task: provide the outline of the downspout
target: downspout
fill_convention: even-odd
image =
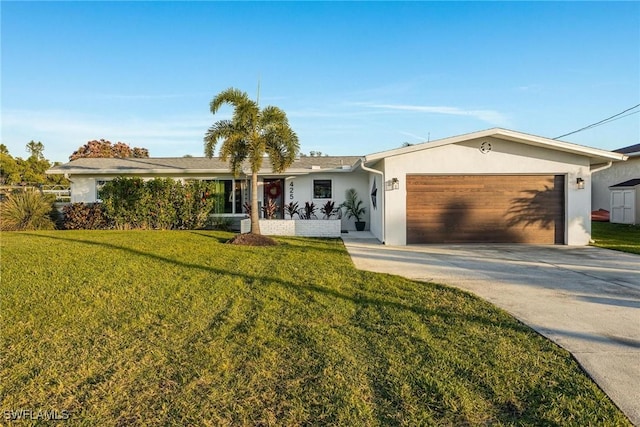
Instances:
[[[386,221],[386,208],[385,185],[384,172],[369,168],[365,166],[366,157],[362,157],[360,160],[360,165],[363,170],[372,173],[380,175],[381,179],[381,193],[382,197],[381,198],[383,210],[382,208],[382,220],[381,229],[382,239],[382,243],[385,244],[386,240],[386,233],[385,235],[386,227],[385,225]]]
[[[607,169],[611,167],[613,163],[613,161],[608,161],[606,164],[600,167],[598,167],[594,169],[590,169],[590,171],[593,175],[594,172],[599,172],[599,171]]]

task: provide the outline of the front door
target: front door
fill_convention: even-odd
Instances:
[[[272,215],[272,219],[284,219],[284,199],[283,195],[284,181],[283,179],[264,179],[263,186],[264,190],[263,199],[263,210],[262,215],[265,219]],[[268,208],[271,206],[272,209]]]

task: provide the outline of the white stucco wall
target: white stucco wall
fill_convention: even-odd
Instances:
[[[346,190],[351,188],[355,188],[366,209],[364,219],[367,223],[367,229],[370,223],[371,202],[367,185],[368,183],[368,174],[361,172],[347,172],[345,173],[320,173],[307,175],[291,176],[286,178],[284,191],[284,203],[297,202],[300,208],[304,208],[305,202],[313,202],[318,209],[316,215],[321,219],[320,207],[329,200],[334,201],[336,207],[343,202]],[[332,182],[332,199],[313,199],[313,179],[330,179]],[[342,222],[342,229],[347,230],[355,230],[355,224],[354,220],[343,217]]]
[[[385,243],[392,245],[406,245],[406,175],[411,174],[518,174],[565,175],[566,212],[565,219],[566,226],[565,240],[568,245],[585,245],[589,243],[591,230],[590,213],[591,202],[590,191],[591,182],[589,161],[587,157],[516,143],[494,138],[483,138],[475,140],[417,151],[386,158],[373,167],[385,170],[385,179],[399,178],[400,189],[385,192],[385,214],[386,220]],[[492,150],[485,154],[479,150],[480,144],[485,141],[491,142]],[[585,180],[585,189],[577,189],[576,180],[579,176]]]
[[[592,176],[593,185],[592,186],[592,210],[604,209],[610,211],[610,192],[609,187],[632,179],[640,179],[640,157],[632,157],[626,161],[613,163],[610,168],[594,172]]]
[[[370,209],[369,210],[369,230],[379,241],[384,242],[383,216],[385,197],[385,191],[384,182],[382,182],[382,176],[374,173],[369,173],[367,196],[369,200]],[[374,181],[377,189],[376,200],[376,207],[374,208],[371,198],[371,194],[374,186]]]

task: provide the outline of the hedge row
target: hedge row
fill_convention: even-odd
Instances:
[[[147,181],[137,178],[117,178],[106,183],[99,191],[99,197],[103,202],[90,205],[79,203],[69,205],[64,208],[64,228],[69,229],[190,229],[203,228],[207,223],[210,213],[214,211],[216,202],[215,183],[192,181],[185,183],[168,178],[158,178]]]

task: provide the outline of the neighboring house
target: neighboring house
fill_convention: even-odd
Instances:
[[[283,174],[272,174],[268,163],[259,174],[262,200],[277,197],[278,206],[294,201],[302,206],[308,200],[318,206],[328,199],[341,204],[346,189],[355,188],[365,204],[367,228],[380,241],[393,246],[417,243],[531,243],[585,245],[590,241],[591,171],[603,164],[625,160],[626,155],[497,128],[357,157],[301,157]],[[215,180],[224,182],[227,215],[243,215],[242,202],[249,200],[248,174],[234,180],[228,171],[228,165],[215,158],[150,158],[146,159],[79,159],[50,169],[47,173],[67,175],[72,183],[72,202],[96,202],[96,190],[105,181],[117,176],[164,177]],[[343,218],[343,229],[353,230],[353,222]]]
[[[592,185],[592,210],[604,209],[611,212],[611,196],[610,187],[616,185],[635,179],[640,179],[640,144],[636,144],[613,151],[628,156],[628,160],[624,162],[616,162],[610,165],[608,164],[601,169],[593,172]]]

